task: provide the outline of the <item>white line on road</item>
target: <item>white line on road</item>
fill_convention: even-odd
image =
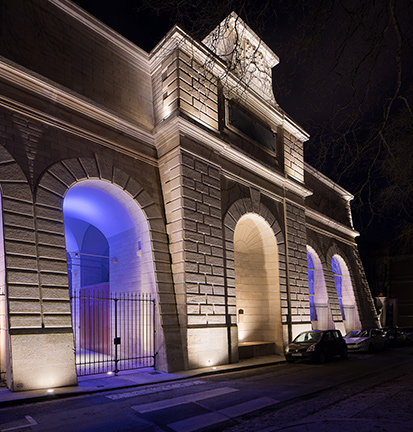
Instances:
[[[204,381],[192,381],[190,382],[185,382],[172,384],[168,384],[160,386],[153,387],[145,389],[116,394],[108,395],[106,397],[112,400],[116,400],[120,399],[133,397],[150,394],[157,393],[164,391],[189,387],[196,385],[204,384]]]
[[[30,416],[25,416],[26,420],[30,423],[29,424],[20,426],[12,427],[13,428],[0,429],[1,432],[16,430],[39,424]]]
[[[236,405],[214,412],[192,417],[187,419],[169,424],[166,426],[177,432],[191,432],[223,422],[235,417],[241,416],[269,406],[278,403],[279,401],[266,397],[263,397]]]
[[[260,397],[262,398],[255,399],[220,410],[218,412],[228,417],[232,418],[247,414],[248,413],[279,403],[279,401],[266,397]]]
[[[216,389],[202,392],[173,398],[160,401],[131,407],[131,408],[140,413],[145,413],[162,409],[176,406],[197,401],[238,391],[237,389],[226,387]]]
[[[228,420],[228,417],[216,412],[209,413],[193,417],[180,421],[166,425],[176,432],[191,432],[210,426],[223,422]]]

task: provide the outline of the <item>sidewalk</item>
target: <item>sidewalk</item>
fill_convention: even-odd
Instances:
[[[196,377],[211,375],[224,372],[238,371],[276,364],[285,361],[284,356],[272,355],[242,360],[237,363],[213,367],[209,367],[171,373],[167,373],[148,368],[120,372],[117,376],[105,374],[82,377],[78,377],[78,386],[65,387],[55,388],[51,393],[47,389],[16,392],[11,392],[7,387],[0,387],[0,408],[22,404],[75,396],[127,388],[173,381]]]

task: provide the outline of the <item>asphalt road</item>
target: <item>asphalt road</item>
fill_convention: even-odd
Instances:
[[[349,431],[404,432],[413,430],[413,347],[407,347],[370,355],[350,355],[348,360],[335,359],[324,365],[307,364],[303,363],[283,364],[240,372],[234,372],[199,378],[56,400],[0,409],[0,431],[51,431],[55,432],[134,431],[144,432],[149,431],[187,432],[194,431],[262,432],[283,430],[300,432]]]

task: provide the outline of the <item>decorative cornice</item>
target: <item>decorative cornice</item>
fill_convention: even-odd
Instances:
[[[222,170],[222,175],[228,179],[231,180],[248,187],[254,187],[258,189],[259,189],[260,193],[267,196],[268,197],[277,202],[283,202],[283,197],[257,184],[226,170]]]
[[[131,42],[87,12],[80,7],[68,0],[47,0],[52,4],[87,27],[100,36],[111,43],[124,52],[135,58],[137,67],[138,66],[148,71],[148,62],[149,54]]]
[[[319,233],[330,238],[333,238],[340,242],[341,242],[353,247],[358,245],[355,241],[346,239],[325,229],[320,228],[315,226],[311,224],[306,223],[306,228]]]
[[[57,84],[49,81],[25,70],[21,67],[12,63],[6,59],[0,57],[0,79],[21,89],[26,92],[30,92],[38,97],[53,101],[53,104],[61,105],[63,107],[101,124],[140,142],[140,143],[154,147],[154,140],[151,133],[142,129],[141,125],[136,125],[95,104],[69,92],[68,90],[60,88]],[[25,105],[2,96],[0,96],[3,105],[15,110],[18,110],[38,119],[54,125],[58,127],[65,125],[64,128],[73,132],[79,130],[83,136],[99,136],[83,129],[45,113]],[[124,153],[137,156],[134,152],[106,139],[99,137],[101,143],[106,142],[112,147]],[[150,157],[144,156],[144,158],[152,159]]]
[[[306,162],[304,162],[304,169],[312,175],[331,189],[335,191],[342,196],[345,200],[350,201],[355,197],[349,192],[329,178],[313,167]]]
[[[279,58],[257,34],[243,21],[235,11],[233,11],[208,35],[201,41],[205,46],[216,48],[217,42],[221,37],[229,37],[231,33],[235,30],[237,39],[248,40],[255,45],[256,51],[261,53],[267,61],[270,67],[276,66],[279,62]],[[238,47],[230,43],[221,47],[222,48],[229,51],[222,52],[221,55],[231,55]]]
[[[314,220],[319,222],[327,227],[335,230],[353,238],[354,238],[360,235],[360,233],[352,228],[347,226],[328,217],[310,208],[306,207],[305,212],[307,217],[311,218]],[[320,228],[310,224],[306,222],[306,224],[314,229],[319,230]]]
[[[195,59],[199,64],[208,66],[208,72],[221,79],[224,77],[224,86],[230,89],[238,89],[237,91],[242,97],[244,103],[257,113],[257,115],[267,119],[276,126],[284,128],[289,133],[294,136],[299,140],[303,142],[309,140],[309,135],[283,111],[279,108],[269,103],[244,83],[235,75],[229,71],[225,63],[214,53],[209,48],[193,39],[181,29],[177,26],[174,26],[149,54],[152,75],[159,68],[163,60],[169,56],[172,52],[178,49]]]
[[[50,115],[27,106],[5,97],[0,96],[0,106],[19,113],[38,121],[60,129],[72,134],[96,143],[120,153],[154,166],[158,166],[157,159],[141,153],[132,150],[120,145],[117,143],[85,129],[81,128]]]
[[[155,141],[158,148],[172,137],[178,134],[186,136],[191,138],[198,142],[211,148],[218,154],[234,163],[284,189],[305,198],[313,193],[303,185],[299,184],[277,172],[265,166],[261,163],[235,149],[227,143],[211,134],[206,133],[205,131],[184,118],[178,116],[169,119],[159,125],[157,133],[155,135]]]
[[[232,72],[242,81],[272,105],[276,104],[273,91],[272,80],[272,68],[279,63],[279,59],[275,54],[249,26],[234,12],[233,12],[223,20],[202,42],[205,45],[221,58],[229,65]]]

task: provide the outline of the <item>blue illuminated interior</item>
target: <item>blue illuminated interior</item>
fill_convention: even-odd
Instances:
[[[332,268],[334,275],[335,286],[336,288],[339,301],[340,308],[343,320],[345,320],[345,314],[343,305],[342,292],[342,272],[340,264],[337,258],[333,256],[332,261]]]
[[[69,284],[72,289],[72,271],[75,266],[80,270],[80,286],[85,287],[109,282],[110,260],[110,238],[134,227],[133,219],[123,205],[109,193],[103,190],[89,186],[81,185],[74,185],[66,194],[63,205],[65,229],[66,245],[68,256]]]
[[[65,225],[66,228],[68,221],[71,230],[74,234],[85,229],[81,224],[85,222],[96,227],[107,238],[134,227],[134,223],[129,213],[121,203],[108,192],[90,186],[76,185],[69,189],[65,197],[63,206]]]
[[[309,290],[310,315],[310,318],[312,321],[317,320],[317,317],[315,305],[315,272],[314,263],[312,258],[310,252],[307,251],[308,282]]]

